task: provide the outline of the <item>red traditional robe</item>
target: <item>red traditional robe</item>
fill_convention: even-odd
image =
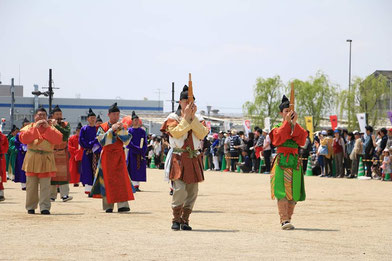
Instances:
[[[68,150],[70,154],[69,164],[70,174],[70,183],[76,184],[75,183],[80,183],[80,179],[79,166],[80,166],[83,155],[83,148],[80,146],[78,141],[79,137],[78,135],[74,135],[69,138],[68,143]]]
[[[134,200],[134,196],[132,190],[131,181],[128,173],[123,146],[128,144],[131,138],[131,137],[126,128],[113,132],[109,126],[108,122],[107,122],[100,125],[98,132],[98,140],[102,147],[102,151],[100,161],[98,165],[98,170],[91,193],[92,197],[100,197],[105,196],[108,203],[126,202],[124,201]]]
[[[2,183],[7,181],[6,172],[6,167],[5,154],[7,153],[8,149],[8,140],[6,136],[0,132],[0,190],[3,190],[3,186]]]

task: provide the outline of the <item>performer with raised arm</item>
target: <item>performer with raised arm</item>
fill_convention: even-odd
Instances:
[[[128,132],[127,126],[123,125],[119,120],[120,116],[120,110],[115,102],[109,109],[108,118],[109,116],[109,121],[102,124],[100,126],[97,133],[97,138],[102,147],[102,151],[94,181],[93,187],[90,194],[93,197],[103,198],[103,209],[108,213],[113,213],[114,203],[117,203],[118,207],[118,212],[125,212],[130,211],[128,200],[134,200],[134,196],[132,190],[131,181],[127,169],[124,150],[123,146],[128,144],[132,137]]]
[[[131,134],[132,138],[127,146],[128,150],[128,163],[127,161],[128,170],[132,183],[134,185],[136,192],[140,191],[139,186],[141,182],[146,182],[146,162],[147,140],[146,131],[141,127],[142,123],[141,121],[134,111],[132,113],[132,126],[128,130],[129,134]]]
[[[26,173],[26,208],[29,214],[34,214],[38,204],[39,203],[41,214],[50,214],[50,210],[51,204],[50,200],[51,178],[56,175],[57,168],[56,167],[54,153],[54,146],[62,143],[63,134],[51,125],[51,121],[47,121],[47,112],[43,107],[36,109],[34,117],[35,122],[24,127],[21,131],[19,138],[22,143],[27,144],[27,150],[23,164],[23,169]],[[38,186],[39,188],[39,197],[38,194]]]
[[[176,112],[169,115],[161,127],[161,132],[169,134],[169,142],[172,149],[172,154],[169,154],[166,166],[170,178],[173,182],[173,186],[172,209],[173,213],[172,230],[193,230],[189,225],[189,218],[195,203],[198,193],[198,183],[204,181],[203,168],[203,156],[201,152],[201,142],[209,131],[201,117],[196,115],[197,108],[193,101],[194,99],[192,89],[185,85],[180,95],[179,106]],[[188,84],[192,87],[191,78]]]
[[[277,156],[275,157],[273,167],[271,173],[271,195],[272,199],[277,199],[278,210],[280,217],[281,228],[284,230],[295,229],[291,223],[291,219],[297,202],[305,200],[305,194],[304,179],[302,171],[302,163],[299,157],[298,151],[298,147],[305,145],[307,135],[307,131],[302,128],[297,122],[298,116],[294,109],[294,90],[292,84],[291,102],[284,96],[279,107],[283,122],[275,126],[269,134],[273,145],[277,147]]]
[[[56,105],[52,112],[53,116],[52,122],[53,126],[63,134],[63,141],[60,145],[55,145],[54,151],[56,164],[57,169],[56,176],[52,178],[51,182],[52,186],[51,191],[51,200],[54,201],[57,197],[57,185],[59,188],[59,190],[62,201],[64,202],[72,200],[73,196],[69,196],[69,183],[70,179],[69,164],[68,143],[68,139],[70,135],[71,131],[70,126],[68,122],[64,121],[61,109]]]
[[[87,117],[88,125],[82,126],[79,136],[79,142],[80,146],[84,149],[83,152],[82,162],[81,169],[81,181],[85,188],[85,193],[89,194],[91,191],[97,166],[101,151],[101,147],[96,137],[98,126],[96,126],[96,122],[97,118],[95,114],[90,107]]]

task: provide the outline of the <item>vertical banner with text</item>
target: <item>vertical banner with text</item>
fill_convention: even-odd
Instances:
[[[244,128],[244,131],[247,138],[248,136],[248,135],[251,131],[251,124],[250,120],[244,120],[243,124]]]
[[[311,116],[305,116],[305,122],[306,128],[309,132],[309,135],[312,142],[313,140],[314,133],[313,126],[313,117]]]

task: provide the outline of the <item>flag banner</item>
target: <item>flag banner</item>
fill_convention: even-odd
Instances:
[[[391,125],[392,123],[392,111],[388,111],[387,113],[388,115],[389,120],[390,118]]]
[[[338,124],[338,122],[337,115],[331,115],[330,118],[332,129],[335,130],[337,128]]]
[[[245,120],[243,121],[244,131],[247,138],[248,136],[248,135],[251,131],[251,124],[250,120]]]
[[[313,140],[314,135],[313,122],[313,117],[311,116],[305,116],[305,122],[306,128],[309,132],[309,135],[312,142]]]
[[[365,133],[366,133],[366,128],[365,130],[366,124],[366,114],[364,113],[357,113],[357,117],[360,128],[360,132]]]
[[[270,117],[266,117],[264,120],[264,128],[269,129],[267,130],[271,130],[271,126]]]

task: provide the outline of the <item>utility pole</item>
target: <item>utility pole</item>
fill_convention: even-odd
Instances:
[[[51,114],[52,110],[52,104],[53,96],[54,94],[53,89],[60,89],[58,88],[53,87],[52,70],[53,69],[49,69],[49,87],[41,87],[44,89],[48,89],[48,91],[43,92],[36,90],[31,93],[37,97],[41,95],[43,95],[47,97],[49,97],[49,114]]]
[[[175,110],[175,99],[174,101],[175,91],[174,82],[172,82],[172,97],[171,101],[172,105],[172,112],[176,111]]]
[[[351,91],[351,53],[352,41],[351,39],[347,39],[346,42],[349,42],[349,96],[348,94],[349,99],[348,100],[348,105],[350,111],[351,109],[350,105]],[[348,124],[350,124],[351,115],[349,111],[348,114]]]
[[[14,112],[15,98],[14,94],[15,94],[14,82],[14,78],[12,78],[11,81],[11,85],[10,89],[11,95],[11,103],[10,120],[11,128],[13,127],[14,123]]]

